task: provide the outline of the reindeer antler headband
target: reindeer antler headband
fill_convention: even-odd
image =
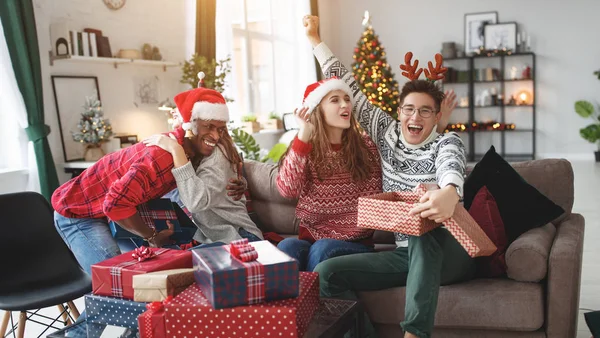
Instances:
[[[405,54],[405,64],[401,64],[399,68],[403,71],[402,75],[406,77],[412,81],[418,79],[423,71],[425,72],[425,75],[428,80],[434,82],[438,80],[444,79],[444,75],[447,71],[447,68],[442,66],[443,62],[443,57],[439,53],[435,55],[436,64],[435,68],[430,60],[428,63],[428,69],[418,68],[419,61],[415,59],[414,64],[411,64],[413,55],[412,51]]]

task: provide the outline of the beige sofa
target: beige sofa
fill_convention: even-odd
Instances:
[[[574,198],[573,169],[567,160],[537,160],[512,164],[523,178],[564,209],[566,213],[551,224],[527,232],[511,244],[506,254],[508,278],[475,279],[465,283],[441,287],[433,337],[534,337],[567,338],[576,337],[584,229],[584,218],[578,214],[571,213]],[[254,207],[263,225],[263,231],[273,231],[286,236],[297,234],[297,221],[294,216],[296,201],[285,199],[278,194],[275,181],[278,169],[271,165],[254,162],[246,162],[246,170]],[[360,293],[360,298],[382,337],[401,337],[400,323],[404,316],[405,287],[399,287],[384,290]],[[393,235],[378,231],[376,238],[377,248],[393,245]]]

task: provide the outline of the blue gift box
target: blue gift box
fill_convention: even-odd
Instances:
[[[229,245],[193,249],[192,253],[195,279],[202,292],[215,309],[219,309],[268,301],[297,297],[299,290],[299,279],[298,262],[281,251],[268,241],[249,242],[259,254],[255,262],[244,262],[232,256],[228,250]],[[261,286],[256,286],[258,281]]]
[[[133,301],[109,297],[90,294],[86,294],[85,297],[85,302],[86,316],[88,323],[104,324],[129,328],[138,330],[138,322],[137,317],[147,310],[146,307],[147,303]]]
[[[159,232],[168,228],[166,221],[169,219],[174,226],[174,233],[173,239],[181,241],[190,241],[197,228],[190,218],[185,213],[178,204],[166,198],[151,200],[138,207],[138,212],[142,218],[149,227],[153,227]],[[114,221],[110,221],[109,224],[113,237],[117,239],[127,239],[131,238],[138,239],[142,238],[124,229]]]

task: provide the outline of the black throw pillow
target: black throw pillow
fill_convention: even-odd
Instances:
[[[476,164],[472,172],[465,181],[464,188],[464,206],[468,211],[475,196],[484,185],[495,199],[502,219],[505,226],[505,230],[509,245],[521,235],[531,229],[542,226],[552,221],[564,213],[563,209],[553,202],[524,180],[511,165],[497,154],[493,145],[478,164]]]

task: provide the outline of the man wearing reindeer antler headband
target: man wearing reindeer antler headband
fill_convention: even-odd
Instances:
[[[436,65],[430,62],[425,70],[418,67],[418,61],[412,62],[412,53],[407,53],[401,69],[409,80],[402,89],[399,98],[398,121],[370,103],[359,88],[353,76],[320,39],[318,32],[318,17],[306,16],[303,20],[307,36],[314,48],[314,53],[326,77],[339,77],[350,86],[355,104],[353,112],[362,127],[374,141],[381,157],[384,191],[409,191],[420,183],[439,185],[440,189],[426,193],[411,213],[440,223],[452,216],[455,207],[461,198],[466,168],[465,148],[459,136],[455,133],[438,134],[444,129],[440,107],[445,94],[433,83],[443,78],[446,69],[442,65],[442,55],[436,55]],[[406,285],[405,319],[401,324],[406,337],[431,337],[440,285],[450,284],[470,279],[474,273],[474,262],[453,236],[442,226],[421,236],[411,236],[395,233],[397,248],[393,251],[357,254],[332,258],[317,265],[315,271],[320,273],[321,296],[344,298],[356,298],[356,291],[382,289]],[[368,324],[369,337],[377,336],[373,326]],[[419,80],[420,73],[425,73],[427,80]]]

